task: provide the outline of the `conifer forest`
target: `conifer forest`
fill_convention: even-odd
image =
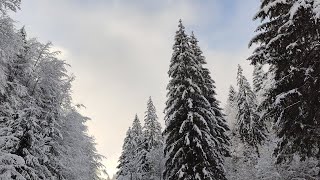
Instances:
[[[17,23],[14,14],[23,10],[21,0],[0,0],[0,180],[320,180],[320,0],[257,0],[257,11],[252,15],[255,27],[249,30],[255,33],[247,42],[250,55],[240,61],[250,64],[252,70],[248,77],[248,68],[239,63],[231,75],[235,84],[224,80],[223,85],[230,88],[225,92],[226,102],[220,99],[217,78],[209,65],[212,60],[206,53],[207,47],[200,42],[203,36],[192,29],[197,27],[182,19],[171,19],[175,24],[175,31],[171,32],[170,58],[161,60],[167,62],[166,87],[164,109],[157,106],[159,101],[156,95],[144,94],[145,102],[133,102],[138,106],[143,105],[144,115],[132,114],[131,125],[124,124],[126,131],[119,141],[122,145],[116,167],[116,172],[108,174],[108,167],[103,163],[109,161],[108,155],[102,154],[97,148],[100,142],[91,134],[98,129],[91,130],[87,125],[95,122],[95,118],[87,117],[83,111],[87,106],[75,101],[73,85],[76,78],[72,73],[72,66],[62,58],[51,42],[45,43],[32,36],[26,27]],[[128,111],[128,104],[122,104],[120,114]],[[108,105],[113,106],[110,99],[103,108],[108,114]],[[115,124],[106,123],[117,131]],[[117,86],[116,82],[105,86]],[[111,121],[123,121],[120,117]],[[132,88],[131,92],[141,95]],[[116,71],[126,71],[125,67]],[[88,97],[96,92],[88,92]],[[152,85],[144,84],[146,89]],[[113,138],[120,138],[115,134]]]

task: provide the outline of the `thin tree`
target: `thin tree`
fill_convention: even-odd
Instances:
[[[251,89],[250,84],[242,73],[243,71],[240,65],[238,65],[237,84],[238,82],[239,90],[237,100],[238,107],[237,110],[238,110],[236,118],[237,120],[236,129],[242,142],[250,146],[255,148],[259,156],[258,146],[262,143],[265,138],[265,128],[263,123],[260,119],[260,117],[257,111],[257,102],[256,97],[254,93]]]

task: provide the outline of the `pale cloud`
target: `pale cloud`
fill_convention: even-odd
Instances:
[[[251,75],[251,68],[245,60],[251,52],[246,48],[247,42],[236,42],[234,50],[227,49],[235,36],[231,33],[236,29],[247,37],[249,27],[241,27],[243,23],[251,11],[246,10],[246,5],[252,9],[250,4],[253,0],[235,6],[236,16],[229,19],[228,23],[222,22],[225,14],[224,9],[228,8],[228,4],[223,4],[217,0],[200,3],[190,0],[147,1],[143,0],[136,1],[120,0],[111,1],[57,0],[52,1],[46,0],[28,0],[24,0],[21,11],[16,15],[16,19],[26,26],[30,36],[40,37],[42,41],[52,40],[56,46],[56,50],[62,50],[61,57],[72,65],[71,72],[75,74],[77,78],[73,84],[73,98],[76,103],[83,103],[87,108],[81,111],[92,119],[88,124],[90,134],[96,138],[98,152],[107,157],[105,163],[110,174],[115,174],[117,161],[120,154],[124,136],[126,131],[131,124],[136,112],[142,122],[148,97],[152,96],[158,111],[159,119],[163,125],[163,111],[166,99],[166,86],[168,82],[167,73],[171,56],[174,33],[177,29],[177,22],[181,18],[186,26],[187,32],[194,30],[200,41],[201,46],[207,58],[208,66],[212,73],[217,87],[218,99],[224,103],[230,84],[235,84],[236,71],[238,62],[243,65],[247,76]],[[233,35],[228,38],[228,33]]]

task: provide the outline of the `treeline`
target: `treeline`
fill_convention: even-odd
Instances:
[[[261,179],[288,180],[296,178],[307,179],[317,179],[319,171],[318,166],[318,161],[316,157],[310,157],[302,160],[299,154],[293,154],[290,160],[285,163],[276,162],[278,157],[274,153],[277,148],[277,144],[281,142],[277,134],[278,128],[274,119],[265,119],[265,116],[268,111],[262,107],[268,96],[268,92],[275,87],[274,73],[272,68],[258,63],[254,66],[253,77],[253,86],[252,88],[242,72],[242,68],[238,65],[237,82],[237,88],[230,86],[228,99],[225,109],[228,124],[230,128],[229,136],[231,139],[231,158],[226,158],[225,166],[227,178],[232,180],[240,179],[244,180]]]
[[[263,0],[259,10],[253,19],[260,20],[260,25],[256,28],[257,35],[250,41],[249,46],[256,45],[254,52],[248,59],[255,66],[254,79],[254,83],[257,108],[251,109],[259,115],[259,119],[254,123],[249,124],[256,127],[263,126],[265,136],[263,143],[258,143],[261,150],[256,153],[254,158],[252,154],[241,159],[249,164],[247,169],[253,175],[248,177],[244,174],[245,170],[237,173],[243,178],[250,179],[254,178],[277,179],[320,179],[320,104],[320,48],[319,44],[320,36],[319,32],[320,4],[317,0],[300,1],[300,0],[285,1],[275,0]],[[268,66],[266,73],[264,75],[262,66]],[[238,125],[239,115],[239,110],[236,110],[237,113],[236,118]],[[241,87],[239,85],[239,95],[236,97],[240,97]],[[238,108],[241,100],[237,99]],[[255,119],[248,118],[250,123]],[[250,132],[254,132],[254,127],[252,127]],[[245,161],[249,156],[251,160]]]
[[[87,134],[87,129],[85,122],[90,119],[85,117],[78,112],[78,108],[82,105],[73,105],[70,92],[71,84],[74,77],[67,74],[66,67],[69,65],[64,61],[58,58],[59,52],[53,52],[51,43],[42,44],[34,38],[28,38],[24,26],[20,29],[16,29],[14,20],[9,17],[8,12],[20,9],[20,0],[1,0],[0,3],[0,180],[61,180],[65,179],[70,180],[91,180],[100,179],[98,175],[102,165],[100,162],[102,156],[97,153],[95,146],[94,139]]]
[[[152,114],[149,109],[151,100],[149,100],[148,109],[146,113],[144,131],[141,130],[141,124],[136,116],[132,126],[128,131],[127,136],[124,141],[123,151],[119,161],[118,179],[129,180],[129,179],[140,180],[163,179],[167,180],[188,179],[206,179],[212,177],[217,177],[217,179],[225,179],[225,173],[223,165],[223,157],[229,155],[228,147],[230,143],[226,133],[228,129],[226,122],[219,106],[219,102],[215,98],[215,89],[214,82],[211,77],[209,70],[205,67],[206,61],[198,44],[198,41],[193,33],[190,36],[185,33],[185,28],[180,19],[179,28],[176,33],[169,73],[170,81],[167,87],[168,91],[167,97],[165,121],[166,127],[161,135],[160,125],[155,131],[150,131],[157,135],[159,139],[163,139],[163,145],[157,147],[155,153],[149,150],[147,145],[150,140],[150,136],[144,134],[150,130],[147,122],[159,123],[156,121],[151,121],[148,114]],[[152,160],[145,161],[145,154]],[[146,167],[144,162],[149,162]]]
[[[282,180],[301,179],[316,180],[320,178],[320,45],[320,3],[316,0],[294,0],[290,1],[276,0],[262,0],[260,8],[254,19],[261,21],[256,30],[257,33],[250,42],[250,46],[255,45],[255,49],[252,55],[248,59],[254,67],[253,80],[253,89],[243,73],[242,67],[238,66],[237,79],[237,88],[231,87],[225,112],[225,116],[216,98],[215,85],[208,70],[205,66],[206,62],[194,34],[187,35],[180,20],[178,30],[175,35],[172,58],[170,62],[168,91],[165,112],[165,128],[162,134],[164,138],[164,163],[163,177],[156,177],[168,180],[181,180],[268,179],[277,179]],[[140,173],[141,165],[135,161],[124,161],[120,159],[120,173],[122,167],[132,162],[134,169],[128,171]],[[132,172],[126,179],[156,179],[150,176],[131,176]],[[130,131],[141,132],[137,117]],[[139,159],[139,154],[135,153],[133,157]],[[135,151],[141,152],[136,146]]]

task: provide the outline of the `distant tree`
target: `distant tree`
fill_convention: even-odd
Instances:
[[[264,124],[260,120],[260,114],[257,110],[257,100],[255,94],[251,89],[249,83],[245,77],[244,77],[242,69],[239,64],[237,75],[238,92],[235,92],[234,88],[231,85],[229,92],[229,96],[227,102],[228,111],[227,112],[227,116],[230,120],[231,131],[230,135],[232,144],[231,149],[231,159],[228,158],[226,166],[227,170],[227,175],[229,179],[241,179],[245,180],[256,179],[257,177],[256,164],[257,166],[260,153],[258,147],[265,139],[265,133]]]
[[[151,97],[150,97],[147,104],[147,110],[145,113],[145,124],[143,128],[143,136],[141,149],[138,154],[139,162],[139,170],[142,176],[142,179],[150,180],[153,179],[161,179],[162,164],[163,165],[162,161],[163,157],[163,141],[161,129],[161,126],[157,119],[158,119],[156,112],[155,106],[153,104]],[[153,157],[157,157],[158,158],[155,162]]]
[[[139,120],[138,116],[136,115],[131,128],[128,129],[124,142],[122,150],[122,153],[119,160],[119,165],[116,167],[119,169],[117,173],[117,179],[120,180],[135,179],[140,179],[141,173],[140,175],[139,166],[139,161],[138,154],[140,149],[141,151],[142,147],[142,127]]]
[[[144,128],[144,136],[146,137],[146,141],[148,149],[149,150],[153,148],[154,147],[162,147],[163,141],[162,135],[161,132],[161,126],[159,122],[158,121],[158,117],[156,113],[156,109],[154,105],[153,104],[151,97],[150,97],[147,104],[147,110],[145,113],[145,124],[143,130]]]
[[[237,100],[238,105],[237,122],[237,126],[236,128],[242,142],[247,144],[255,148],[258,154],[258,145],[262,143],[265,137],[265,128],[263,124],[260,119],[260,117],[257,111],[257,104],[256,97],[251,88],[249,83],[245,77],[242,73],[242,69],[239,64],[238,69],[237,81],[239,89]]]
[[[132,167],[130,163],[131,163],[131,159],[133,155],[133,147],[131,133],[131,126],[127,131],[126,136],[124,140],[124,143],[122,147],[122,151],[121,155],[119,159],[119,165],[116,167],[119,169],[116,175],[119,180],[125,179],[129,177],[131,172],[130,168]]]

